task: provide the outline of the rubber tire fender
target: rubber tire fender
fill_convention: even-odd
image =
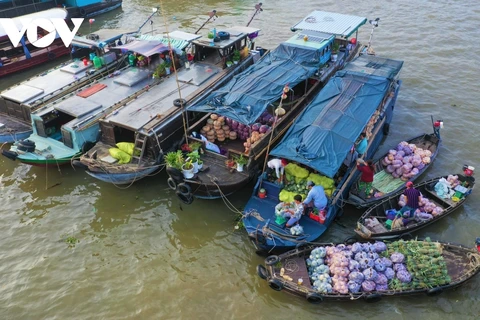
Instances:
[[[86,10],[84,8],[80,8],[79,12],[81,16],[81,17],[85,17],[86,15]]]
[[[192,203],[193,201],[193,196],[189,195],[185,195],[181,193],[177,190],[176,193],[177,196],[181,202],[188,205]]]
[[[267,280],[268,276],[268,273],[266,269],[263,265],[257,265],[256,270],[259,277],[264,280]]]
[[[364,297],[364,298],[366,302],[371,303],[379,302],[381,300],[382,296],[379,294],[371,294]]]
[[[276,279],[272,279],[268,280],[269,287],[276,291],[281,291],[283,288],[283,284],[280,280]]]
[[[179,183],[176,188],[177,190],[177,191],[186,196],[192,196],[191,192],[191,188],[188,184],[181,182],[183,183]]]
[[[389,123],[385,123],[383,127],[383,133],[386,137],[389,133],[390,127],[390,124]]]
[[[435,288],[433,288],[427,291],[427,296],[433,297],[434,296],[440,295],[443,291],[443,289],[439,287]]]
[[[306,298],[309,303],[316,304],[320,304],[324,300],[323,296],[317,293],[313,292],[307,294]]]
[[[35,142],[31,141],[32,140],[24,139],[26,140],[22,140],[19,142],[25,146],[31,146],[35,147]]]
[[[177,185],[174,179],[170,177],[167,179],[167,183],[169,187],[169,188],[175,191],[177,189]]]
[[[184,107],[186,106],[187,102],[187,100],[183,99],[175,99],[173,102],[173,104],[174,106],[179,108],[183,106]]]
[[[271,266],[279,262],[280,260],[279,256],[275,255],[270,255],[272,256],[268,256],[265,260],[265,265],[270,266]]]

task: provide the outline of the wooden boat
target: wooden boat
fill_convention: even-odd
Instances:
[[[421,176],[430,166],[436,158],[441,141],[439,130],[441,129],[434,127],[434,133],[428,134],[425,133],[421,135],[406,141],[406,143],[414,145],[422,150],[428,151],[428,162],[422,162],[422,167],[418,167],[418,173],[410,177],[405,178],[403,177],[396,178],[386,171],[388,164],[382,160],[389,156],[389,152],[374,161],[375,172],[374,181],[372,187],[372,192],[369,197],[364,192],[360,192],[358,186],[360,176],[350,190],[348,198],[345,202],[353,205],[359,208],[364,208],[369,207],[380,202],[396,193],[405,186],[406,182],[411,181],[413,182]],[[400,144],[397,144],[391,148],[394,149]]]
[[[102,29],[86,36],[75,36],[72,42],[73,51],[71,60],[14,85],[0,92],[0,121],[3,125],[0,129],[0,143],[10,143],[28,138],[33,131],[31,121],[31,114],[43,106],[79,89],[84,86],[128,64],[120,49],[109,49],[109,45],[113,45],[125,35],[135,33],[135,30]],[[103,62],[101,66],[94,66],[92,57],[98,57]]]
[[[53,8],[64,7],[68,12],[68,16],[71,18],[89,18],[119,8],[122,4],[122,0],[67,0],[63,1],[53,0],[44,0],[40,1],[32,0],[22,0],[21,2],[13,0],[0,0],[0,18],[13,18],[25,15],[27,14],[40,13]]]
[[[318,304],[324,301],[349,301],[362,299],[368,302],[376,302],[385,297],[424,294],[431,296],[439,295],[445,290],[460,286],[480,272],[480,238],[477,238],[476,243],[477,248],[471,248],[446,242],[436,242],[409,240],[418,246],[431,245],[439,249],[440,254],[439,259],[445,263],[447,275],[450,281],[441,285],[427,287],[420,285],[414,286],[416,280],[414,275],[410,287],[393,289],[393,283],[389,282],[387,290],[381,291],[362,292],[342,294],[334,291],[322,293],[313,288],[313,283],[310,279],[306,260],[314,249],[320,245],[326,248],[334,246],[330,243],[311,245],[292,250],[278,256],[270,256],[266,258],[265,265],[257,265],[257,273],[261,278],[266,280],[271,288],[277,291],[284,291],[306,299],[309,303]],[[409,268],[408,271],[414,273]]]
[[[343,205],[342,199],[346,196],[353,182],[359,173],[355,166],[345,166],[344,162],[356,140],[362,132],[366,132],[371,136],[366,151],[367,156],[374,154],[383,139],[385,126],[392,119],[394,106],[401,84],[397,76],[404,62],[370,56],[360,56],[348,64],[331,79],[294,122],[279,144],[270,153],[271,157],[285,160],[289,162],[285,169],[286,182],[279,184],[276,177],[268,178],[266,172],[259,177],[251,197],[245,206],[243,224],[250,239],[258,252],[284,251],[293,248],[299,243],[314,241],[324,233],[340,212]],[[328,201],[322,223],[316,220],[319,216],[304,216],[298,221],[303,230],[302,234],[292,235],[282,222],[276,220],[275,207],[280,201],[289,203],[296,194],[302,195],[302,200],[306,199],[306,183],[309,179],[324,188]],[[367,66],[375,66],[374,70]],[[267,193],[265,197],[260,193]]]
[[[387,228],[385,224],[388,219],[385,212],[392,210],[392,217],[395,216],[397,209],[401,209],[399,206],[399,197],[404,193],[405,188],[391,195],[387,198],[370,208],[359,218],[355,232],[363,238],[368,239],[391,239],[406,236],[411,233],[436,222],[441,219],[450,214],[463,205],[467,197],[473,190],[475,183],[475,179],[471,176],[457,174],[458,178],[461,183],[457,189],[461,189],[462,192],[459,191],[460,198],[443,198],[437,195],[435,189],[435,185],[442,179],[446,179],[450,176],[442,176],[426,181],[414,186],[418,190],[422,193],[423,197],[428,199],[441,209],[437,212],[432,210],[434,214],[428,220],[410,219],[410,222],[402,227],[394,228],[389,224],[390,229]],[[367,222],[372,222],[371,226],[367,226]]]
[[[26,164],[42,166],[57,166],[63,164],[70,163],[73,158],[89,150],[99,140],[99,120],[157,84],[161,83],[165,76],[158,78],[152,78],[156,65],[160,63],[160,56],[171,50],[160,41],[134,41],[118,48],[137,53],[140,58],[135,66],[128,66],[91,84],[50,103],[43,106],[31,115],[34,133],[28,139],[17,141],[11,146],[10,151],[3,150],[2,154],[11,159],[16,159]],[[150,60],[151,64],[145,63]]]
[[[362,45],[358,42],[353,49],[347,52],[347,38],[358,33],[358,29],[366,22],[367,18],[334,14],[336,21],[327,27],[323,24],[309,24],[309,30],[300,23],[295,26],[297,30],[302,30],[267,54],[257,63],[221,88],[200,101],[187,107],[187,129],[189,141],[201,143],[206,152],[202,155],[203,169],[195,174],[193,178],[185,178],[179,170],[167,169],[169,186],[175,190],[180,200],[187,204],[191,203],[194,197],[204,199],[214,199],[229,195],[240,189],[257,176],[261,169],[268,145],[277,143],[299,113],[337,70],[341,68],[361,50]],[[266,115],[270,116],[269,125],[274,118],[274,109],[281,102],[282,90],[286,90],[282,107],[286,113],[277,120],[273,129],[253,142],[253,125]],[[233,159],[239,157],[246,158],[247,162],[241,172],[230,166]],[[192,137],[193,132],[202,134],[209,143],[214,143],[219,148],[213,151],[206,147],[207,142]],[[340,51],[335,62],[331,61],[333,44],[344,45],[344,50]],[[315,11],[309,16],[331,17],[332,13]],[[229,133],[235,129],[235,122],[243,131],[233,135]],[[340,24],[349,25],[346,32],[337,28]],[[204,130],[207,126],[211,127],[208,133]],[[214,118],[220,118],[216,125]],[[283,88],[288,83],[289,89]]]
[[[86,170],[87,174],[105,182],[117,184],[129,184],[139,180],[157,170],[162,166],[164,153],[170,149],[178,147],[176,143],[184,133],[182,114],[184,106],[220,87],[254,62],[252,56],[246,57],[237,65],[228,68],[220,53],[231,51],[235,48],[244,48],[247,44],[248,37],[253,33],[258,33],[259,29],[255,28],[238,26],[222,31],[230,34],[230,38],[218,41],[213,46],[200,35],[181,33],[171,33],[172,41],[177,41],[182,37],[192,42],[194,54],[194,60],[190,62],[188,68],[182,68],[177,71],[177,77],[173,76],[164,80],[162,84],[151,89],[100,121],[101,141],[87,153],[83,154],[74,164]],[[116,162],[107,162],[105,158],[109,159],[109,149],[115,146],[119,142],[129,142],[134,143],[139,156],[133,157],[131,162],[123,164]],[[163,42],[169,39],[154,37]],[[178,98],[179,86],[182,100]]]
[[[27,41],[25,35],[20,41],[19,46],[13,48],[11,41],[8,39],[7,34],[2,25],[0,23],[0,77],[2,77],[52,60],[58,57],[68,54],[71,50],[64,45],[62,40],[60,38],[56,38],[51,45],[46,48],[38,48]],[[21,27],[23,19],[33,19],[45,17],[65,19],[68,13],[65,9],[55,8],[42,12],[18,17],[12,20],[14,24]],[[38,34],[42,36],[46,34],[43,30]]]

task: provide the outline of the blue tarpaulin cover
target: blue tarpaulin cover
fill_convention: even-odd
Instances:
[[[378,61],[378,69],[391,68],[388,78],[377,75],[348,69],[337,72],[336,74],[299,116],[278,145],[272,150],[271,155],[304,164],[331,178],[335,175],[353,145],[375,111],[380,105],[391,83],[391,76],[399,72],[404,62],[374,57],[360,57],[357,65],[368,63]],[[390,66],[396,65],[396,69]],[[379,62],[384,59],[384,63]]]
[[[248,125],[253,124],[270,104],[280,98],[283,88],[287,83],[291,87],[309,78],[317,71],[320,64],[321,50],[283,43],[257,63],[235,77],[224,86],[188,108],[189,111],[211,112],[219,114]]]

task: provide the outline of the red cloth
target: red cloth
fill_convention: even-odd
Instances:
[[[362,182],[373,182],[374,176],[374,172],[373,168],[372,168],[367,165],[362,165],[358,164],[357,167],[358,170],[362,172],[361,178],[360,178]]]

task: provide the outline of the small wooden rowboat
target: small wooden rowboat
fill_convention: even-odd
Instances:
[[[327,293],[321,293],[315,289],[308,272],[307,259],[312,251],[320,245],[325,248],[339,246],[334,244],[324,244],[310,245],[292,250],[278,256],[274,255],[266,258],[265,265],[257,265],[257,273],[262,279],[266,280],[272,289],[278,291],[284,291],[307,299],[309,303],[318,304],[326,300],[340,301],[363,300],[369,302],[376,302],[387,296],[426,294],[430,296],[435,296],[448,289],[457,287],[473,277],[480,272],[480,238],[476,238],[476,248],[471,248],[460,245],[443,242],[434,242],[415,240],[405,241],[416,245],[429,244],[439,248],[439,259],[443,260],[447,280],[448,282],[441,285],[430,287],[418,285],[420,287],[390,289],[391,281],[388,285],[389,290],[341,294],[332,289]]]
[[[349,197],[345,202],[353,205],[359,208],[367,208],[388,198],[406,186],[404,185],[408,180],[413,182],[422,175],[436,158],[441,140],[438,130],[433,133],[421,135],[406,141],[409,144],[413,144],[418,148],[429,151],[430,155],[428,163],[422,164],[422,168],[418,170],[418,173],[407,180],[405,179],[395,178],[386,172],[387,166],[381,161],[390,154],[389,153],[382,155],[379,159],[374,162],[375,172],[375,176],[373,186],[373,196],[369,197],[363,192],[359,192],[358,183],[355,183],[350,190]],[[396,144],[393,148],[397,147]]]
[[[437,215],[432,215],[432,218],[423,220],[419,218],[413,219],[407,224],[401,227],[389,229],[385,226],[388,219],[386,212],[392,210],[400,209],[398,204],[399,198],[403,193],[405,188],[397,192],[369,209],[359,218],[355,232],[363,238],[368,239],[391,239],[403,237],[412,232],[427,226],[437,221],[450,214],[463,205],[467,197],[473,190],[475,183],[475,179],[470,176],[466,176],[458,174],[458,179],[462,184],[456,188],[460,190],[457,195],[461,197],[453,197],[449,199],[439,197],[435,190],[435,186],[442,178],[447,179],[448,176],[441,176],[419,184],[413,187],[421,192],[423,197],[428,199],[441,209]],[[367,223],[375,220],[372,227],[367,227]]]

